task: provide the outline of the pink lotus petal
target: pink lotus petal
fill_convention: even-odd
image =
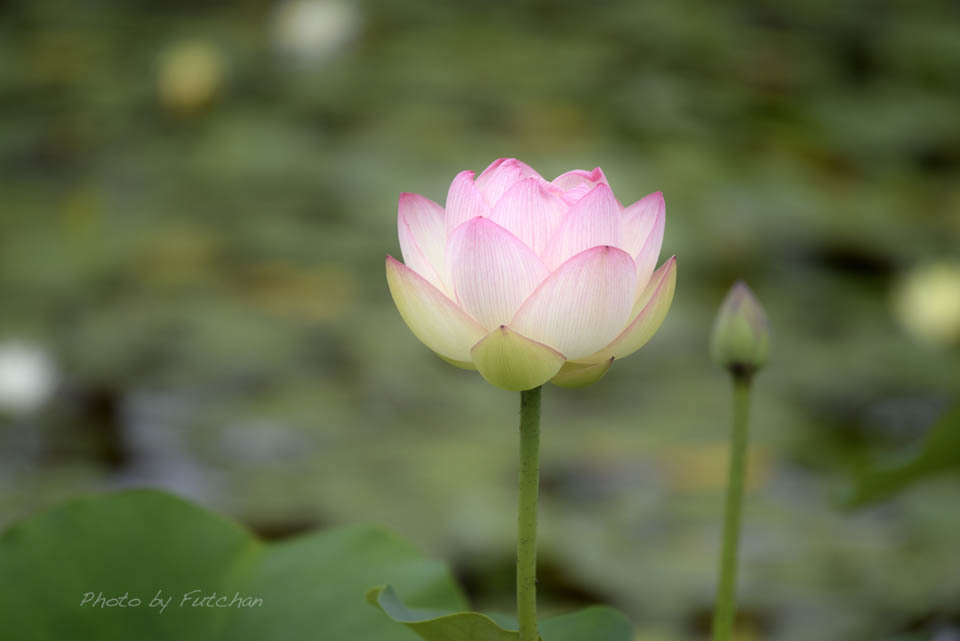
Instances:
[[[575,188],[579,186],[586,185],[591,189],[598,184],[602,183],[610,185],[600,167],[596,167],[591,171],[587,171],[578,169],[569,171],[559,176],[552,181],[552,184],[565,191]]]
[[[513,234],[490,220],[478,217],[457,228],[450,237],[447,249],[448,262],[455,293],[460,306],[488,330],[509,321],[523,302],[548,274],[548,270],[534,252]]]
[[[589,249],[571,258],[550,275],[523,304],[509,325],[525,336],[554,348],[571,360],[592,354],[606,345],[622,330],[627,321],[634,302],[636,285],[636,269],[633,259],[625,252],[612,246],[602,246]]]
[[[542,251],[562,220],[567,208],[559,197],[549,191],[542,182],[536,178],[528,178],[517,183],[507,190],[495,206],[491,215],[492,220],[515,235],[538,254]]]
[[[665,215],[665,202],[661,192],[655,192],[648,195],[629,206],[624,208],[622,217],[623,225],[623,242],[622,247],[635,258],[641,252],[651,232],[659,220],[662,227],[662,220]]]
[[[600,363],[612,358],[620,359],[626,357],[639,349],[651,339],[663,322],[671,305],[674,295],[676,283],[676,257],[672,257],[656,271],[631,312],[632,320],[614,340],[601,351],[581,359],[581,363]]]
[[[662,248],[665,226],[665,211],[661,208],[656,213],[652,227],[641,249],[635,256],[635,261],[637,265],[638,281],[638,291],[644,288],[653,273]]]
[[[538,172],[519,160],[512,158],[499,159],[490,165],[476,180],[476,186],[484,196],[487,202],[491,207],[495,206],[505,192],[516,183],[527,178],[535,178],[545,182]]]
[[[470,348],[487,333],[454,302],[421,276],[389,255],[386,260],[386,270],[389,289],[400,314],[415,336],[429,348],[441,356],[455,361],[471,362]]]
[[[474,181],[474,171],[463,171],[458,174],[451,183],[446,200],[445,226],[447,238],[458,227],[464,223],[478,216],[490,216],[491,210],[483,196],[477,188]]]
[[[445,254],[446,238],[443,207],[420,195],[411,193],[401,193],[398,204],[398,231],[401,250],[405,264],[442,290],[448,290],[445,274]]]
[[[621,208],[608,185],[600,184],[581,199],[569,210],[541,255],[544,261],[550,269],[554,269],[573,256],[589,248],[605,245],[619,247],[621,234]]]
[[[598,184],[609,184],[601,169],[597,166],[593,171],[574,170],[561,174],[550,183],[562,192],[561,196],[565,203],[572,205],[576,203],[594,188]]]

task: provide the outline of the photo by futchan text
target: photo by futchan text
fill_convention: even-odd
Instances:
[[[146,601],[140,597],[126,592],[122,595],[107,596],[100,592],[88,592],[84,593],[80,602],[81,607],[105,609],[110,608],[137,608],[145,606],[157,610],[162,614],[172,603],[175,607],[186,608],[258,608],[263,605],[262,597],[246,596],[236,592],[232,596],[215,592],[205,593],[199,589],[189,591],[180,595],[179,601],[175,601],[175,595],[165,595],[161,588],[150,600]]]

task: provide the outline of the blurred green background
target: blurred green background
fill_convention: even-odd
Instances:
[[[662,189],[668,202],[664,256],[679,255],[679,281],[673,309],[653,342],[585,391],[548,388],[544,396],[541,601],[545,612],[605,601],[630,613],[641,641],[706,639],[719,545],[729,408],[728,380],[708,362],[707,345],[713,314],[733,279],[744,277],[767,307],[775,337],[771,364],[756,384],[754,435],[741,570],[741,638],[787,641],[960,640],[960,487],[955,476],[938,476],[860,511],[841,508],[859,469],[909,456],[960,389],[960,275],[960,4],[944,1],[837,2],[452,2],[212,1],[2,0],[0,13],[0,524],[78,492],[144,485],[166,488],[238,518],[268,538],[355,520],[383,523],[451,563],[478,608],[512,609],[517,398],[437,359],[410,334],[392,304],[382,271],[385,253],[399,255],[395,202],[400,191],[416,191],[442,203],[450,180],[461,169],[481,170],[498,156],[517,156],[549,178],[569,169],[602,166],[623,203]]]

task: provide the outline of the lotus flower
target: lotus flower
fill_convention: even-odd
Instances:
[[[459,172],[449,188],[445,208],[418,194],[402,193],[398,205],[399,238],[404,264],[387,255],[386,266],[388,285],[399,312],[413,333],[440,357],[459,367],[476,370],[491,384],[513,391],[530,389],[550,381],[569,388],[592,384],[606,373],[614,360],[625,357],[643,346],[659,328],[672,302],[676,279],[675,256],[654,271],[664,235],[665,205],[661,192],[653,193],[624,208],[615,197],[601,169],[568,171],[550,182],[516,158],[496,160],[475,179],[472,171]]]

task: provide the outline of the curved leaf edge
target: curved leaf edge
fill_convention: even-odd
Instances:
[[[419,634],[425,626],[435,627],[453,623],[459,629],[462,623],[486,626],[490,636],[476,637],[476,641],[491,639],[516,640],[519,635],[515,627],[505,627],[489,615],[477,612],[450,612],[409,608],[405,606],[393,588],[389,584],[372,587],[366,594],[366,599],[369,604],[379,609],[389,618],[395,622],[404,625],[425,639],[433,639],[437,638],[433,633]],[[563,614],[546,619],[540,623],[541,641],[559,641],[562,632],[573,620],[598,616],[607,618],[609,624],[616,628],[612,635],[603,638],[618,641],[631,641],[633,634],[632,623],[626,615],[611,606],[596,605],[576,612]]]
[[[369,589],[366,594],[366,599],[368,603],[384,612],[391,619],[398,623],[409,625],[424,624],[464,617],[474,617],[486,621],[500,632],[517,634],[517,630],[503,627],[489,615],[476,612],[452,612],[415,608],[407,608],[391,585],[380,585]]]

